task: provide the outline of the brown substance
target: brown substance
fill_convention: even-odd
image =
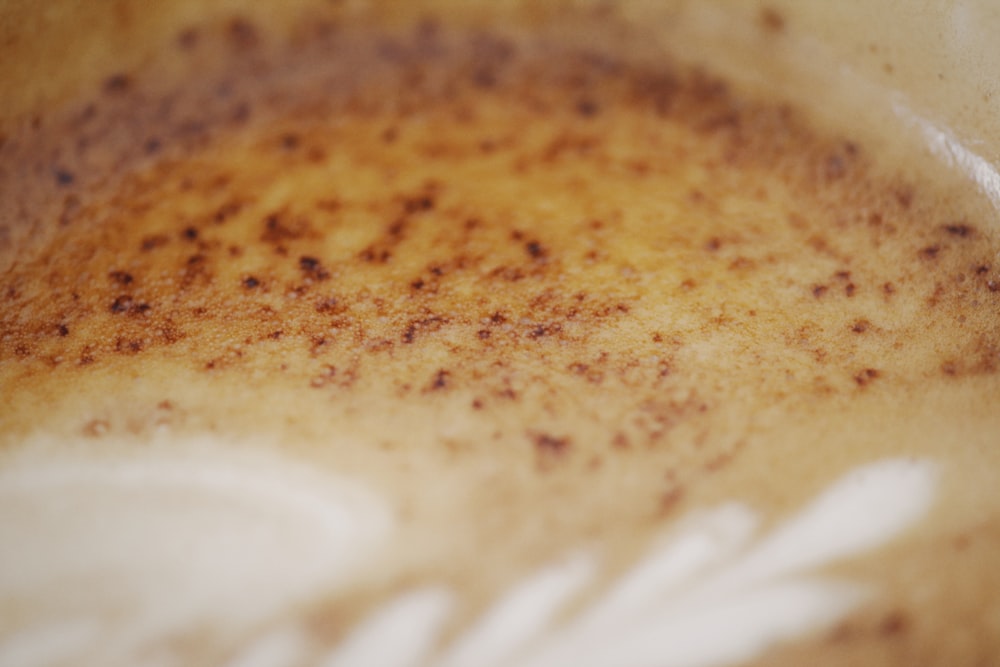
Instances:
[[[226,67],[185,89],[168,89],[135,73],[112,74],[92,100],[0,144],[0,437],[8,448],[41,431],[64,435],[145,437],[158,428],[276,439],[321,464],[362,475],[406,510],[415,550],[388,567],[387,589],[424,577],[445,577],[484,599],[531,564],[595,535],[617,544],[613,557],[626,564],[660,520],[684,507],[736,496],[777,512],[796,506],[842,468],[897,451],[954,457],[960,470],[975,457],[888,433],[919,433],[924,406],[938,399],[989,434],[1000,360],[1000,273],[995,236],[984,221],[965,218],[925,185],[895,179],[849,138],[819,136],[788,106],[743,99],[704,72],[633,64],[611,53],[496,35],[451,33],[429,21],[411,35],[319,35],[291,53],[267,54],[261,29],[237,17],[220,28],[194,28],[177,35],[177,57],[229,52]],[[851,635],[849,624],[829,642],[909,642],[922,626],[905,611],[888,611]],[[454,507],[421,500],[426,481],[454,486]],[[316,614],[355,614],[379,594],[359,589],[351,600]],[[970,520],[961,501],[927,531]],[[782,32],[782,17],[764,12],[762,29]],[[838,428],[846,414],[856,416],[849,443]],[[971,597],[957,609],[973,616],[980,603]],[[790,479],[775,490],[760,483],[775,476]],[[931,548],[924,567],[946,559]]]

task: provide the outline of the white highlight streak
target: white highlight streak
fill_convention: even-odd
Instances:
[[[438,663],[436,667],[503,667],[514,653],[542,633],[565,602],[591,580],[595,570],[593,558],[579,555],[561,564],[548,568],[519,585],[493,606],[473,628],[465,633]]]
[[[612,645],[595,645],[593,653],[573,657],[572,662],[552,663],[588,667],[706,667],[741,662],[751,659],[776,642],[793,638],[837,620],[852,609],[866,597],[861,591],[849,585],[807,580],[790,580],[741,595],[721,605],[690,609],[672,609],[663,615],[649,617],[634,630]]]
[[[227,663],[226,667],[296,667],[304,662],[309,649],[309,643],[301,629],[293,627],[288,627],[273,631],[256,640],[246,648],[233,660]]]
[[[320,663],[320,667],[417,667],[422,664],[431,649],[452,606],[452,595],[443,589],[427,589],[405,595],[383,607],[356,629],[350,635],[335,651]]]
[[[748,541],[757,525],[757,517],[747,508],[734,503],[692,517],[681,528],[680,532],[651,553],[644,561],[624,575],[609,593],[574,624],[573,631],[585,634],[593,633],[603,626],[629,623],[635,618],[641,616],[666,594],[694,579],[705,570],[719,564],[732,555]]]
[[[924,461],[888,460],[859,468],[846,475],[747,554],[726,563],[754,527],[750,511],[732,507],[704,515],[671,543],[635,568],[607,596],[575,622],[549,636],[548,641],[514,665],[522,667],[714,667],[753,658],[775,642],[791,638],[834,622],[866,599],[866,591],[859,586],[799,577],[799,573],[882,545],[924,515],[931,503],[937,476],[935,466]],[[707,571],[710,562],[720,566],[715,572]]]
[[[969,177],[988,198],[996,209],[1000,210],[1000,174],[996,166],[971,150],[949,131],[916,114],[900,100],[893,100],[893,110],[896,115],[905,121],[917,127],[933,154],[940,159],[949,167],[958,169]]]
[[[780,575],[786,576],[830,562],[870,550],[887,542],[926,513],[932,503],[937,476],[936,468],[928,462],[895,459],[876,463],[852,471],[829,488],[802,511],[780,527],[761,544],[714,580],[706,594],[717,591],[722,595],[730,595],[736,589],[755,584]]]

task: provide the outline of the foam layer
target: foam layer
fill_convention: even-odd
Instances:
[[[178,33],[170,68],[110,73],[97,92],[0,145],[4,237],[0,324],[0,441],[12,453],[38,438],[64,443],[48,450],[56,470],[80,440],[109,446],[107,457],[68,463],[91,472],[51,482],[53,504],[86,486],[93,515],[114,518],[109,536],[145,535],[139,516],[167,511],[149,536],[182,534],[185,497],[202,498],[199,467],[168,461],[132,470],[130,461],[150,440],[256,442],[373,490],[396,519],[399,545],[361,577],[315,598],[304,615],[330,645],[393,599],[442,623],[448,607],[437,587],[461,592],[460,627],[543,564],[590,544],[604,554],[606,579],[636,563],[652,534],[681,513],[736,497],[778,522],[842,474],[878,459],[917,456],[942,468],[942,504],[898,546],[854,565],[886,586],[886,597],[851,621],[863,629],[817,654],[879,655],[883,642],[902,655],[911,644],[955,658],[996,644],[984,622],[996,602],[986,598],[1000,505],[991,480],[1000,415],[993,406],[999,384],[997,239],[992,221],[911,166],[888,163],[849,132],[819,132],[804,109],[743,93],[708,73],[573,36],[454,28],[429,19],[406,31],[319,26],[293,45],[274,45],[266,28],[234,18]],[[205,561],[204,577],[248,550],[261,555],[247,564],[295,602],[305,582],[277,567],[281,550],[254,533],[252,516],[303,535],[328,529],[296,514],[273,516],[238,484],[190,512],[209,535],[232,528],[233,551]],[[235,569],[205,605],[250,612]],[[88,618],[51,631],[69,654],[92,635]],[[137,514],[116,490],[134,476],[149,483],[149,506]],[[269,485],[271,476],[237,461],[211,475]],[[281,628],[260,654],[293,655],[307,650]],[[152,537],[134,542],[142,563],[174,564]],[[46,535],[62,535],[63,518],[33,486],[29,498],[40,497]],[[24,539],[19,564],[65,545]],[[952,617],[986,637],[968,643],[947,628]],[[38,559],[34,583],[69,562]],[[276,508],[296,483],[276,482]],[[907,637],[901,617],[927,624]],[[333,559],[335,535],[314,556]],[[108,489],[85,481],[108,470]],[[179,484],[161,503],[157,483]],[[795,600],[827,599],[823,586]],[[199,76],[167,77],[181,64]],[[10,515],[6,530],[29,530]],[[428,629],[409,638],[425,648]],[[25,583],[24,600],[42,594]]]
[[[173,651],[178,642],[205,643],[210,650],[219,650],[219,638],[246,642],[247,633],[313,599],[317,590],[336,591],[386,542],[393,521],[382,502],[355,483],[328,477],[269,455],[231,451],[210,442],[189,443],[184,453],[164,445],[123,456],[97,452],[73,456],[63,453],[29,454],[7,462],[0,474],[0,539],[3,565],[0,581],[5,617],[4,640],[0,645],[0,664],[48,665],[63,657],[75,663],[127,664],[139,655]]]

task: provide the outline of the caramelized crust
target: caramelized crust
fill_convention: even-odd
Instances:
[[[523,43],[486,34],[445,36],[426,26],[410,39],[370,38],[333,49],[326,63],[310,52],[271,68],[269,80],[226,78],[212,87],[215,103],[204,103],[201,87],[150,100],[142,81],[120,73],[58,135],[78,132],[76,149],[32,165],[63,198],[48,244],[11,254],[4,278],[3,351],[7,386],[66,381],[103,369],[169,361],[210,377],[271,370],[334,401],[342,393],[373,392],[383,407],[454,400],[471,412],[538,411],[558,439],[593,418],[589,441],[654,443],[678,423],[712,423],[712,413],[864,392],[889,380],[897,387],[996,371],[995,312],[1000,294],[991,236],[917,186],[875,175],[862,148],[848,140],[816,137],[790,109],[736,99],[724,84],[694,70],[638,67],[600,52]],[[220,36],[252,50],[256,28],[235,21]],[[7,163],[28,155],[34,146],[12,142]],[[600,394],[597,413],[578,404]],[[139,170],[113,171],[122,162],[141,162]],[[637,409],[647,419],[616,419]],[[182,33],[177,48],[194,48]],[[77,180],[94,184],[85,196]]]

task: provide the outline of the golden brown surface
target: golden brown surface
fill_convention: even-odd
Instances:
[[[1,226],[15,241],[28,228],[34,240],[0,246],[0,437],[8,448],[39,433],[141,440],[162,429],[179,437],[204,431],[276,441],[307,460],[361,476],[394,499],[415,546],[328,614],[434,572],[484,598],[529,566],[582,540],[604,540],[624,565],[658,521],[682,509],[737,496],[780,515],[809,497],[839,471],[890,454],[919,454],[945,462],[944,505],[902,545],[857,566],[887,582],[892,594],[823,640],[831,662],[863,657],[871,664],[957,664],[1000,649],[997,602],[981,592],[1000,585],[991,563],[1000,539],[999,499],[990,485],[1000,413],[993,408],[1000,375],[1000,269],[994,230],[923,183],[903,181],[848,137],[819,136],[786,105],[744,99],[703,72],[633,64],[613,53],[487,34],[452,33],[430,21],[405,37],[317,31],[298,51],[256,59],[261,27],[237,19],[176,35],[177,58],[225,54],[236,62],[180,89],[130,73],[111,74],[93,100],[0,145]],[[788,650],[790,663],[819,664],[811,644]]]

